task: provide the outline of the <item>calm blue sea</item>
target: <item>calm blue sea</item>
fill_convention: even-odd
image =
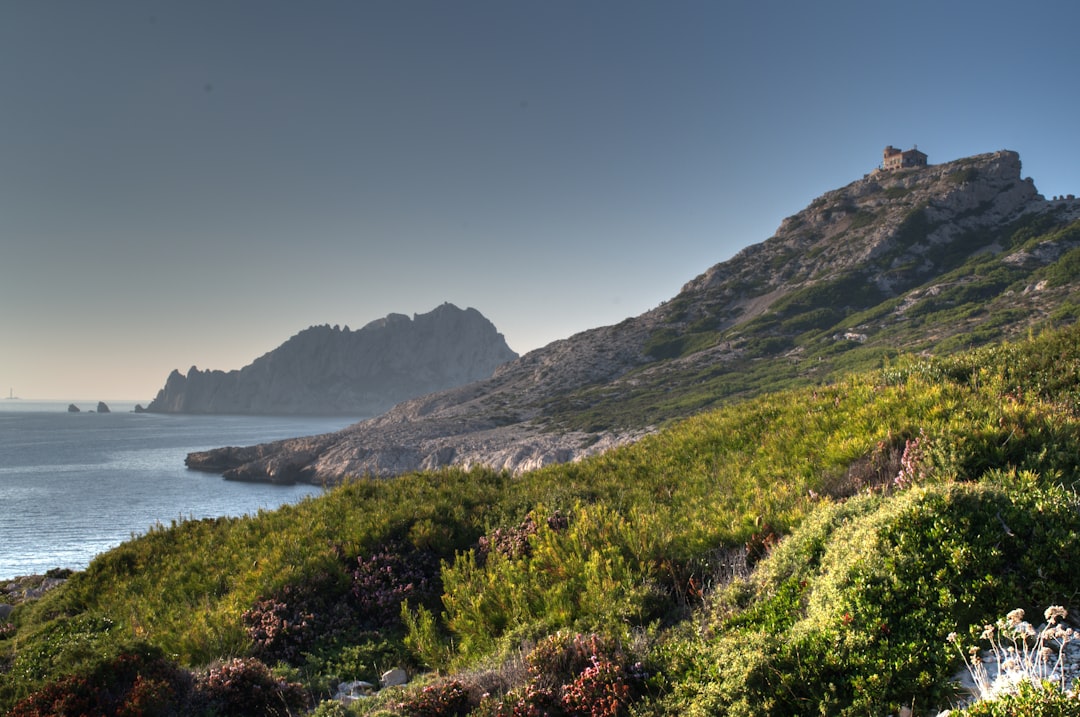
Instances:
[[[67,413],[67,403],[0,399],[0,579],[43,572],[54,567],[84,569],[94,556],[156,525],[181,519],[254,514],[322,491],[311,485],[283,486],[230,482],[216,475],[186,470],[183,459],[188,452],[228,445],[249,445],[281,438],[324,433],[342,428],[359,419],[292,417],[199,416],[132,413],[134,403],[108,402],[111,414],[92,413],[97,401],[77,403],[83,413]]]

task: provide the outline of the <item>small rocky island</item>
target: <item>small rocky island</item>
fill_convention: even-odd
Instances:
[[[112,413],[109,407],[104,401],[99,401],[97,404],[96,409],[90,411],[91,413],[95,412],[102,414]],[[82,411],[76,404],[72,403],[68,405],[66,410],[70,413],[81,413]]]

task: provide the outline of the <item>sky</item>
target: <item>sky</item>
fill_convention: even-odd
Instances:
[[[310,325],[360,326],[391,313],[424,314],[444,302],[479,309],[520,353],[654,308],[707,268],[772,235],[785,217],[877,167],[884,145],[921,149],[932,164],[1005,148],[1020,152],[1024,172],[1045,196],[1080,192],[1080,43],[1080,3],[1068,2],[673,0],[369,0],[130,0],[0,0],[0,389],[23,398],[150,401],[173,369],[238,369]]]

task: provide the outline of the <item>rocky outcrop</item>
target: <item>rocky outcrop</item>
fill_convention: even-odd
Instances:
[[[67,412],[72,413],[77,413],[81,412],[81,408],[80,410],[76,405],[72,403],[73,404],[69,404],[67,408]]]
[[[99,401],[96,410],[98,414],[104,413],[106,414],[111,412],[110,409],[106,403],[102,401]]]
[[[831,371],[879,364],[883,350],[923,350],[947,337],[978,331],[999,336],[1017,335],[1059,307],[1080,304],[1080,278],[1068,274],[1054,286],[1039,273],[1053,257],[1064,257],[1080,239],[1080,227],[1068,224],[1080,217],[1080,203],[1047,202],[1020,173],[1019,155],[1009,150],[927,167],[871,174],[814,200],[806,209],[784,220],[775,235],[692,279],[675,298],[637,317],[560,340],[503,365],[489,379],[409,401],[337,433],[240,449],[222,449],[189,455],[188,466],[238,479],[334,481],[348,475],[388,476],[419,469],[483,465],[517,472],[578,459],[642,438],[659,422],[684,416],[736,396],[784,385],[828,380]],[[1053,236],[1035,247],[1026,238],[1048,232]],[[1028,282],[1032,289],[1021,294],[1011,288]]]
[[[498,366],[517,357],[491,322],[474,309],[462,309],[446,303],[428,313],[409,317],[395,313],[355,331],[329,326],[310,327],[240,370],[225,372],[191,368],[185,376],[175,370],[146,410],[151,412],[219,414],[290,414],[374,416],[407,399],[489,377]]]

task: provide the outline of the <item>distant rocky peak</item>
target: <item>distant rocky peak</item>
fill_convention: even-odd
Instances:
[[[308,327],[242,369],[227,371],[201,371],[193,366],[185,376],[174,370],[147,410],[159,412],[198,413],[352,415],[358,417],[375,415],[406,399],[468,383],[491,375],[497,367],[518,356],[507,345],[502,334],[478,311],[445,304],[428,313],[409,316],[393,313],[356,331],[328,325]]]

